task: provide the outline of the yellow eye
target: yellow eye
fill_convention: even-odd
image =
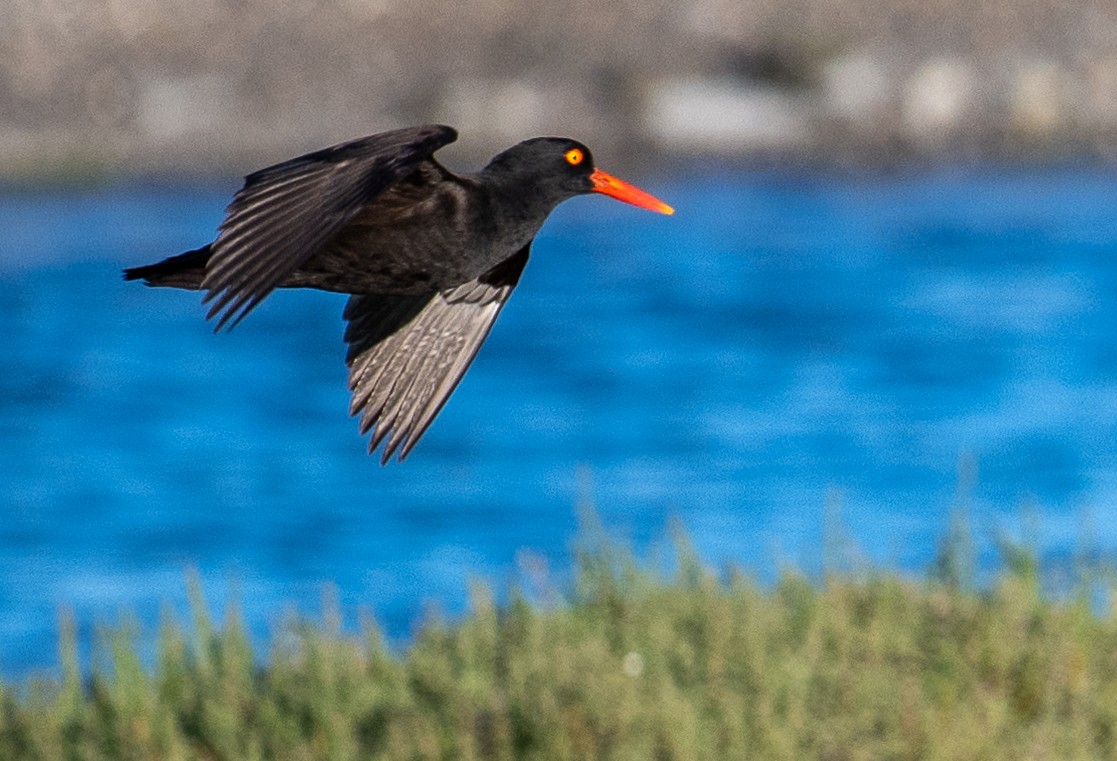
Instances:
[[[578,148],[572,148],[565,153],[565,158],[570,165],[578,165],[583,161],[584,157],[583,151]]]

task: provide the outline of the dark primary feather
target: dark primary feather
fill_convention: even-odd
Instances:
[[[353,295],[346,306],[349,387],[353,394],[349,414],[360,414],[360,433],[372,432],[369,447],[370,453],[386,440],[380,461],[385,465],[398,449],[401,462],[408,455],[452,393],[476,355],[520,277],[528,259],[530,245],[476,279],[441,293],[421,295]]]
[[[214,244],[202,286],[207,292],[204,302],[213,302],[206,319],[220,315],[215,329],[235,324],[316,252],[379,194],[403,178],[441,147],[457,139],[456,131],[447,126],[430,125],[382,133],[302,156],[248,175],[242,189],[235,195]]]

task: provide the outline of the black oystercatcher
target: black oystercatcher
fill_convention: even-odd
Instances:
[[[206,319],[217,317],[216,329],[236,324],[276,287],[306,287],[351,294],[345,310],[351,414],[361,413],[360,433],[371,431],[370,454],[386,439],[380,462],[386,463],[397,450],[402,461],[417,443],[464,374],[519,279],[527,261],[532,240],[551,211],[565,199],[595,191],[655,212],[671,214],[672,209],[648,194],[595,168],[588,148],[575,140],[548,137],[526,140],[495,156],[479,173],[455,175],[438,163],[431,154],[455,140],[458,133],[448,126],[428,125],[381,133],[304,155],[248,175],[231,202],[215,242],[158,263],[125,270],[124,279],[143,279],[148,285],[206,290],[203,301],[212,304]]]

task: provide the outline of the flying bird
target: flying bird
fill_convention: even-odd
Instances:
[[[441,125],[426,125],[379,133],[300,156],[250,174],[232,200],[213,243],[157,263],[124,270],[125,280],[143,280],[147,285],[202,290],[216,329],[234,326],[276,288],[305,287],[350,294],[345,310],[350,415],[360,415],[360,434],[370,433],[370,455],[384,442],[380,463],[406,458],[459,383],[522,274],[534,236],[559,202],[594,191],[657,213],[672,214],[673,209],[647,193],[596,168],[588,147],[572,139],[544,137],[525,140],[496,155],[479,173],[454,174],[441,165],[432,154],[458,137],[455,129]]]

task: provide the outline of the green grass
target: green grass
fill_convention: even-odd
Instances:
[[[1117,620],[1096,601],[1110,591],[1084,579],[1067,595],[1044,594],[1036,564],[1010,554],[1002,574],[978,591],[956,579],[958,559],[949,545],[935,575],[919,581],[884,572],[832,573],[814,584],[793,571],[765,587],[738,573],[713,574],[699,564],[682,541],[671,572],[649,571],[615,548],[600,546],[582,554],[569,590],[535,589],[530,603],[514,589],[499,608],[485,586],[474,586],[470,612],[455,623],[429,623],[402,652],[387,647],[372,622],[358,635],[343,633],[336,610],[317,623],[292,622],[266,653],[254,652],[234,611],[220,627],[209,621],[197,584],[192,584],[194,620],[188,628],[169,620],[162,626],[154,664],[142,662],[134,624],[106,631],[93,664],[79,668],[71,625],[62,627],[62,679],[0,685],[0,759],[24,760],[489,759],[826,759],[1117,759]]]

